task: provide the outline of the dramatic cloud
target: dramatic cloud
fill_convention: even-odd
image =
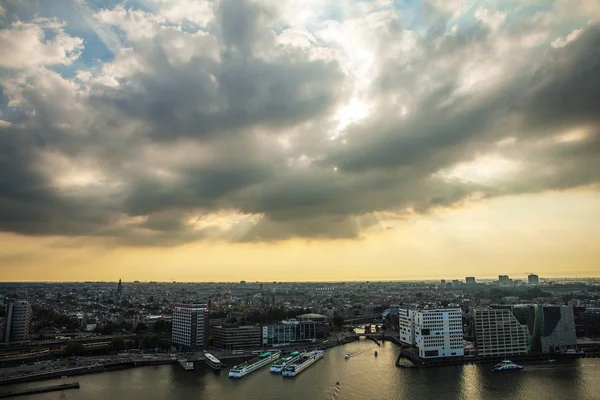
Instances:
[[[532,2],[526,7],[507,2],[494,9],[471,2],[426,2],[417,8],[409,2],[371,1],[147,1],[96,6],[79,0],[72,7],[88,28],[70,31],[71,22],[50,14],[29,19],[17,11],[0,13],[0,88],[0,230],[30,235],[70,235],[100,237],[126,244],[172,245],[206,239],[237,241],[269,241],[293,238],[357,238],[383,221],[398,220],[439,207],[459,207],[491,197],[594,185],[600,182],[600,23],[594,20],[595,1],[566,9],[565,2]],[[114,54],[97,60],[88,56],[94,43],[103,43]]]

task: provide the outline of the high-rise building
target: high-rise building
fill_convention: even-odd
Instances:
[[[6,316],[4,332],[4,343],[15,342],[20,342],[28,340],[30,331],[32,315],[32,309],[30,304],[24,300],[7,299],[5,302]]]
[[[475,342],[479,356],[486,357],[499,357],[528,354],[530,350],[530,333],[527,325],[522,324],[513,313],[510,309],[474,309]]]
[[[531,284],[539,284],[539,279],[538,275],[533,274],[529,274],[528,277],[528,283]]]
[[[460,309],[434,309],[430,310],[426,309],[415,311],[413,317],[413,323],[415,335],[415,341],[420,357],[425,359],[432,358],[464,356],[464,350],[462,320],[462,314]]]
[[[498,280],[500,284],[508,284],[510,280],[509,276],[507,275],[499,275]]]
[[[262,346],[262,328],[259,326],[249,325],[243,326],[235,324],[216,326],[212,327],[213,342],[214,346],[221,349],[230,350],[249,348],[256,348]]]
[[[206,348],[208,339],[208,330],[209,326],[208,319],[208,308],[206,304],[198,303],[191,303],[187,304],[173,304],[172,331],[172,342],[175,347],[180,347],[184,350],[198,350]]]
[[[467,277],[465,278],[466,284],[475,284],[476,282],[476,278],[474,277]]]

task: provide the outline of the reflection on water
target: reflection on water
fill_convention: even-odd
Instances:
[[[200,364],[195,371],[185,371],[178,365],[148,367],[77,377],[82,389],[72,391],[48,393],[34,396],[36,400],[61,399],[106,399],[115,400],[144,399],[169,400],[196,399],[211,400],[234,399],[281,399],[304,400],[308,399],[347,400],[371,398],[378,399],[518,399],[600,399],[600,359],[585,359],[553,363],[526,363],[523,372],[492,373],[490,364],[456,366],[426,369],[399,369],[393,365],[400,349],[391,343],[384,343],[380,348],[370,341],[362,340],[327,350],[324,358],[295,378],[286,379],[270,373],[266,367],[239,380],[228,379],[227,370],[215,371]],[[47,381],[29,384],[29,387],[48,385]],[[349,360],[344,358],[345,353],[353,353]],[[373,356],[376,349],[379,354],[378,358]]]

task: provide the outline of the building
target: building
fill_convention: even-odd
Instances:
[[[466,284],[476,284],[476,278],[474,277],[467,277],[465,278]]]
[[[588,308],[581,306],[575,306],[574,311],[576,334],[577,337],[582,337],[593,338],[600,337],[600,308]]]
[[[510,281],[510,279],[508,275],[499,275],[498,280],[500,284],[508,284]]]
[[[540,339],[541,349],[542,353],[563,352],[570,349],[575,349],[577,345],[574,311],[572,306],[538,306],[538,320],[541,320]]]
[[[447,357],[455,357],[464,355],[464,350],[462,320],[462,314],[460,309],[435,309],[429,310],[425,309],[415,311],[413,317],[414,335],[419,357],[425,359]]]
[[[249,325],[225,324],[227,325],[212,326],[213,343],[215,347],[231,351],[231,350],[249,348],[257,348],[262,347],[262,328],[259,326]]]
[[[200,350],[206,348],[208,340],[208,308],[206,304],[196,303],[188,304],[173,304],[172,331],[172,342],[174,346],[179,347],[184,350]]]
[[[531,337],[527,325],[520,322],[510,309],[505,308],[503,309],[474,309],[473,315],[475,339],[478,355],[482,357],[501,357],[519,355],[524,355],[530,353]]]
[[[415,341],[414,318],[414,314],[415,310],[407,308],[402,308],[398,310],[399,324],[399,340],[404,343],[411,345],[415,345]]]
[[[538,275],[533,274],[529,274],[528,277],[528,284],[536,285],[539,284],[539,279]]]
[[[24,300],[7,299],[5,302],[6,315],[4,325],[4,343],[15,342],[22,342],[28,340],[29,338],[32,316],[32,309],[30,303]]]
[[[452,285],[455,286],[459,285],[460,283],[460,281],[456,279],[452,280]]]
[[[279,323],[267,324],[262,327],[262,345],[270,347],[286,346],[295,343],[313,341],[323,338],[329,334],[329,325],[321,321],[301,320],[286,320]]]

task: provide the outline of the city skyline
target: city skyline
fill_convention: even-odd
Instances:
[[[5,281],[279,281],[355,281],[492,278],[500,274],[522,277],[532,272],[542,277],[600,277],[600,118],[596,97],[600,90],[598,54],[600,3],[596,1],[534,0],[521,4],[511,1],[349,1],[144,0],[120,1],[79,0],[57,4],[32,1],[6,1],[0,7],[0,280]]]

